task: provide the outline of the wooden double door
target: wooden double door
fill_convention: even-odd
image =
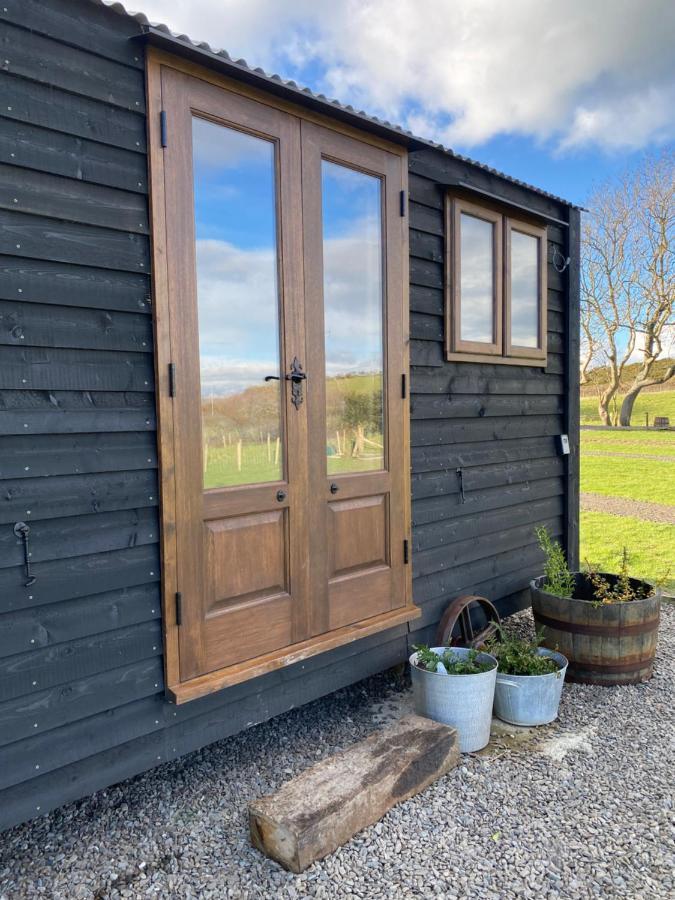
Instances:
[[[167,346],[172,414],[170,435],[162,434],[172,461],[172,539],[179,610],[178,644],[180,682],[277,653],[348,625],[398,610],[407,603],[405,378],[405,272],[406,222],[400,211],[405,159],[401,154],[306,119],[242,89],[228,89],[164,66],[161,71],[161,100],[167,128],[162,152],[168,329]]]

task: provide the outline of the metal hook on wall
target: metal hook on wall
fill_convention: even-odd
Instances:
[[[462,467],[457,467],[456,472],[459,482],[460,496],[460,500],[462,504],[467,503],[464,486],[464,475]]]
[[[26,579],[25,586],[30,587],[35,583],[36,577],[31,570],[29,546],[28,540],[31,529],[25,522],[17,522],[14,526],[13,530],[15,535],[22,543],[24,559],[24,567]]]
[[[551,261],[553,266],[557,272],[562,274],[567,268],[570,265],[571,259],[570,257],[565,257],[556,245],[552,245],[552,257]]]

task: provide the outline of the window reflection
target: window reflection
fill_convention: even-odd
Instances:
[[[193,117],[193,160],[202,419],[204,488],[279,480],[282,476],[280,382],[264,383],[265,375],[279,375],[279,354],[275,175],[275,150],[274,143]]]
[[[326,376],[326,446],[328,474],[380,469],[384,466],[383,383],[383,344],[382,321],[383,295],[382,256],[381,179],[323,160],[322,167],[324,298]]]
[[[511,235],[511,342],[514,346],[534,348],[539,347],[539,241],[536,237],[512,230]]]
[[[462,213],[460,219],[460,298],[460,340],[491,344],[495,342],[494,325],[494,261],[493,224],[478,217]]]

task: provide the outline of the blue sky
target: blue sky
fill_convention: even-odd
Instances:
[[[140,0],[139,4],[148,17],[249,61],[410,129],[513,176],[582,204],[595,184],[631,165],[643,154],[673,143],[675,132],[675,2],[669,0],[568,0],[565,4],[544,0],[287,0]]]

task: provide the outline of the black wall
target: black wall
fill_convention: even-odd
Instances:
[[[4,88],[0,114],[0,719],[0,828],[7,827],[252,725],[403,660],[410,640],[404,626],[179,708],[164,701],[160,613],[156,449],[147,182],[144,60],[137,22],[86,0],[4,0],[0,14]],[[530,530],[534,521],[547,521],[557,534],[565,530],[565,465],[555,454],[553,439],[565,417],[566,342],[565,281],[552,275],[549,314],[551,362],[548,371],[449,364],[442,359],[442,222],[434,172],[448,158],[432,151],[414,162],[411,182],[414,585],[424,616],[417,637],[426,635],[447,601],[461,590],[478,589],[494,599],[521,590],[538,564]],[[26,588],[21,546],[12,529],[18,521],[28,522],[35,584]],[[467,505],[459,506],[454,469],[466,465]]]
[[[573,293],[578,263],[578,211],[441,152],[421,149],[409,155],[410,241],[412,502],[414,599],[423,609],[422,619],[412,624],[415,640],[432,640],[435,624],[450,599],[461,594],[480,594],[496,602],[503,614],[528,605],[527,585],[539,572],[541,559],[533,529],[543,523],[563,542],[575,563],[578,515],[578,323],[578,297]],[[548,358],[546,368],[446,361],[444,354],[444,186],[455,181],[467,182],[479,190],[570,224],[570,228],[548,220]],[[564,256],[574,255],[574,265],[562,276],[550,262],[556,245]],[[559,455],[555,436],[569,431],[573,454],[568,459]],[[465,501],[461,499],[457,470],[462,467]]]

